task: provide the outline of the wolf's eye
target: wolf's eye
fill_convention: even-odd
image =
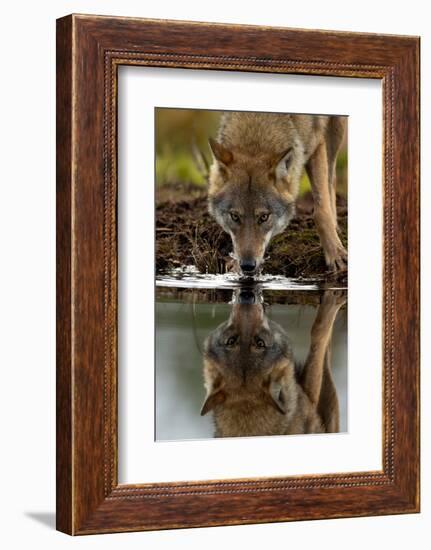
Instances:
[[[240,216],[235,212],[230,212],[230,216],[233,222],[238,223],[240,222]]]
[[[265,214],[261,214],[258,219],[258,224],[260,224],[264,223],[269,220],[270,214],[271,213],[263,213]]]
[[[256,347],[262,349],[266,347],[264,340],[258,337],[256,337],[255,341]]]
[[[227,339],[225,344],[227,347],[231,347],[234,346],[237,340],[237,338],[233,336]]]

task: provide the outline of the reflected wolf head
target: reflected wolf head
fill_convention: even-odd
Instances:
[[[219,413],[227,412],[223,429],[224,435],[237,435],[239,432],[244,435],[268,434],[268,425],[269,417],[275,417],[275,424],[282,422],[289,410],[290,403],[289,389],[295,378],[293,355],[288,338],[281,326],[266,317],[263,306],[252,292],[245,291],[238,293],[229,318],[208,336],[204,350],[204,379],[207,395],[201,411],[202,416],[214,409]],[[232,421],[232,430],[228,427]]]

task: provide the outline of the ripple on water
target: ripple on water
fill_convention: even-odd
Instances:
[[[232,273],[222,274],[202,274],[193,266],[187,266],[174,269],[162,275],[158,275],[156,279],[156,285],[160,287],[192,288],[211,289],[233,289],[248,283],[257,284],[263,289],[276,290],[319,290],[319,281],[307,279],[295,279],[277,275],[264,274],[252,279],[245,278]]]

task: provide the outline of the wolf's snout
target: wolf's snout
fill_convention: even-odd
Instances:
[[[250,305],[255,304],[256,300],[256,296],[254,291],[249,289],[245,289],[240,291],[238,298],[238,303],[242,305],[243,304]]]
[[[240,267],[243,273],[248,274],[249,274],[253,273],[256,269],[256,261],[254,260],[246,259],[248,260],[244,260],[240,261]]]

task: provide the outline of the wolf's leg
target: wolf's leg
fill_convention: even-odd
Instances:
[[[310,180],[314,202],[314,218],[324,252],[326,263],[329,268],[333,270],[340,269],[346,269],[347,253],[338,235],[335,221],[331,204],[331,197],[329,185],[329,175],[326,143],[322,142],[310,158],[306,167]]]
[[[325,358],[329,359],[328,350],[332,334],[332,330],[335,319],[339,309],[345,303],[346,299],[345,293],[341,294],[333,291],[325,291],[314,322],[311,331],[311,338],[309,351],[304,368],[302,372],[300,381],[302,388],[313,404],[318,405],[321,399],[322,387],[323,382],[327,383],[327,379],[324,380],[324,374]]]
[[[336,191],[336,163],[338,154],[341,147],[346,129],[346,117],[332,116],[329,119],[326,135],[326,142],[328,165],[328,171],[329,175],[328,177],[332,211],[336,226],[337,228]]]
[[[325,427],[326,433],[335,433],[339,432],[339,405],[338,398],[331,370],[332,362],[331,346],[332,342],[332,334],[326,351],[324,362],[321,390],[319,401],[317,407],[317,411]]]

